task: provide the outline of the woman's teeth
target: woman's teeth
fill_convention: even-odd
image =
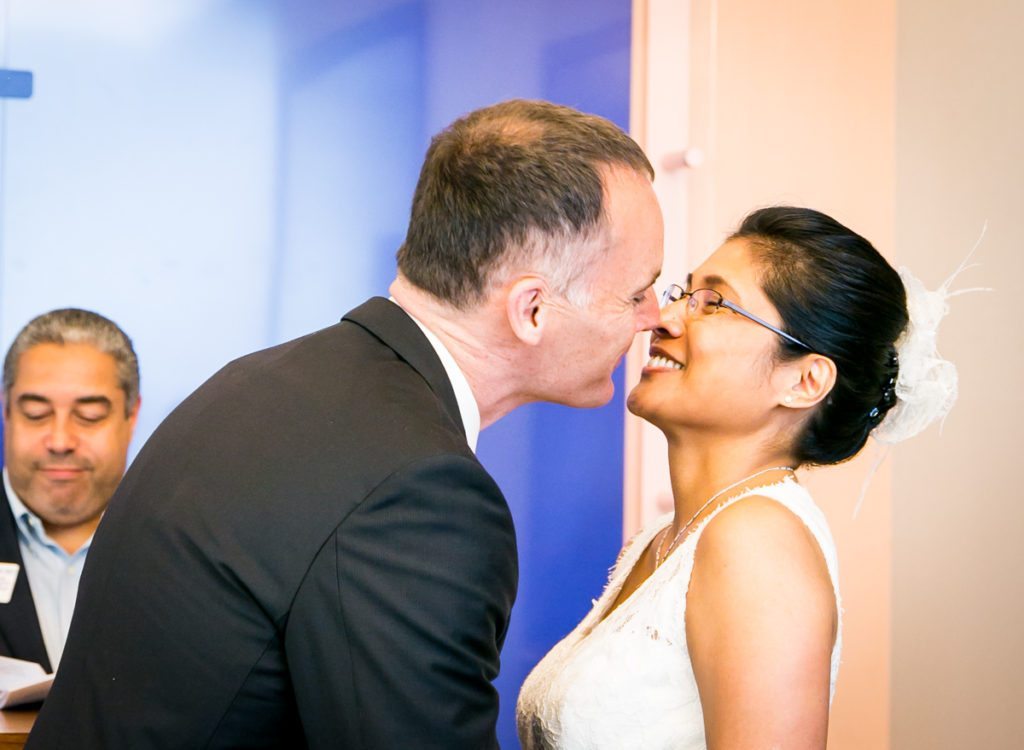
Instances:
[[[663,356],[657,355],[650,358],[646,367],[653,368],[673,369],[680,370],[684,369],[683,365]]]

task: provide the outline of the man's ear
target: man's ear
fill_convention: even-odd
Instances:
[[[133,407],[128,415],[128,420],[130,424],[130,429],[133,433],[137,422],[141,405],[141,396],[137,396]]]
[[[541,276],[527,275],[518,278],[507,287],[506,302],[506,313],[510,327],[516,337],[526,345],[535,346],[540,343],[550,312],[549,301],[551,297],[547,282]]]
[[[825,399],[835,385],[837,374],[835,363],[829,358],[819,354],[809,354],[784,366],[787,372],[785,379],[789,382],[781,394],[780,401],[783,406],[793,408],[808,408],[815,405]]]

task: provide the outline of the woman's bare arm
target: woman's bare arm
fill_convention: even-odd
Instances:
[[[749,497],[723,510],[706,528],[699,542],[687,601],[686,634],[702,704],[709,750],[825,748],[829,707],[830,661],[838,620],[832,583],[819,544],[801,520],[779,503],[763,497]]]

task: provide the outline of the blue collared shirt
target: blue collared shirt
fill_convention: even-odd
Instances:
[[[75,604],[80,579],[86,556],[92,540],[91,536],[75,553],[69,554],[46,534],[42,520],[28,509],[14,491],[9,481],[8,472],[4,467],[3,481],[10,507],[16,522],[19,545],[46,650],[53,670],[57,670],[67,636]]]

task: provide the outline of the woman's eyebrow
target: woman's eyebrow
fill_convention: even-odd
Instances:
[[[731,285],[722,277],[717,275],[709,275],[704,278],[704,283],[715,286],[724,286],[728,287],[732,289]]]
[[[702,277],[702,286],[707,287],[726,287],[732,294],[736,291],[727,280],[717,274],[713,274]],[[691,291],[693,282],[693,274],[691,273],[686,276],[686,289]]]

